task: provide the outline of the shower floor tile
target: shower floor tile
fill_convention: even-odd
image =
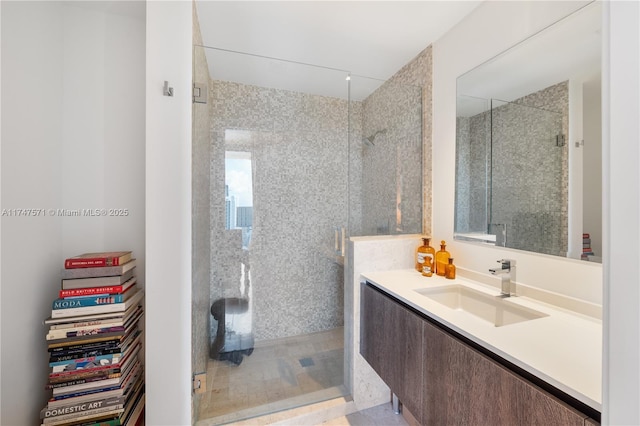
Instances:
[[[326,331],[257,343],[252,354],[245,357],[239,366],[227,361],[209,360],[207,368],[208,392],[201,396],[198,419],[199,423],[209,425],[226,423],[320,401],[325,398],[344,395],[343,376],[344,372],[343,348],[344,342],[343,327]]]

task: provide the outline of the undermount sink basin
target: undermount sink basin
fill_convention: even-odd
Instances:
[[[463,311],[492,324],[497,327],[508,325],[539,318],[546,317],[546,314],[524,307],[515,304],[505,299],[478,291],[463,285],[458,284],[448,285],[450,286],[413,290],[430,299],[451,309],[459,311]]]

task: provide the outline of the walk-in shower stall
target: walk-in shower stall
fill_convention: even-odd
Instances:
[[[218,424],[261,415],[350,393],[344,381],[344,254],[346,238],[355,235],[420,232],[421,224],[421,89],[352,75],[346,71],[196,46],[194,52],[194,96],[193,159],[194,238],[193,309],[194,373],[207,373],[207,391],[194,397],[194,420],[199,424]]]

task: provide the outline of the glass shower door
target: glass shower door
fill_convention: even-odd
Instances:
[[[200,264],[208,267],[210,276],[194,280],[194,297],[207,299],[194,301],[194,372],[200,369],[207,372],[207,392],[194,398],[194,421],[198,424],[219,424],[257,416],[342,395],[346,392],[343,379],[344,272],[341,258],[336,252],[335,230],[347,226],[348,93],[347,72],[196,46],[195,83],[206,85],[207,102],[193,107],[207,111],[194,113],[194,141],[194,173],[194,200],[200,200],[200,191],[208,192],[209,209],[197,209],[194,201],[194,223],[208,222],[208,226],[194,229],[194,241],[209,240],[199,251],[194,248],[194,272]],[[195,175],[206,167],[208,172]],[[195,215],[208,216],[204,221]]]

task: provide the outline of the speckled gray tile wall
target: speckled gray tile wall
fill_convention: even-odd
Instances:
[[[330,329],[343,324],[343,267],[337,263],[333,250],[335,226],[346,226],[347,211],[348,103],[344,100],[225,82],[213,81],[211,90],[213,139],[211,165],[212,201],[212,294],[227,297],[240,295],[240,260],[247,255],[251,273],[251,295],[253,307],[253,331],[257,340],[270,339]],[[249,253],[242,253],[239,234],[224,229],[224,150],[249,151],[253,156],[253,233]],[[225,143],[225,129],[236,129],[246,131],[243,138]]]
[[[372,146],[362,144],[362,226],[359,235],[410,233],[430,232],[430,210],[430,176],[431,128],[430,124],[431,110],[431,47],[422,52],[367,98],[363,101],[362,124],[363,137],[368,137],[379,131],[386,131],[377,136]]]
[[[391,79],[397,83],[408,85],[416,86],[421,88],[422,113],[421,127],[422,125],[422,161],[421,165],[422,173],[422,203],[421,207],[422,217],[422,233],[426,235],[431,235],[432,199],[432,108],[432,46],[429,45],[413,59],[397,72]]]
[[[512,103],[494,102],[491,119],[488,112],[466,119],[458,119],[460,143],[465,139],[471,142],[468,147],[459,147],[458,171],[466,171],[462,176],[469,181],[468,194],[462,190],[457,200],[459,211],[468,206],[468,213],[457,214],[457,231],[483,231],[484,211],[481,204],[484,193],[482,186],[474,186],[473,183],[484,183],[485,146],[488,137],[492,136],[492,179],[491,222],[507,225],[507,247],[565,256],[568,243],[568,155],[567,146],[557,147],[555,136],[559,134],[568,135],[568,82],[563,82],[521,98]],[[491,122],[491,133],[486,125]]]
[[[240,262],[248,256],[252,275],[253,325],[256,339],[261,340],[306,333],[334,327],[343,324],[343,267],[334,261],[334,227],[346,225],[348,216],[352,235],[364,235],[363,217],[382,217],[386,219],[371,221],[376,230],[396,221],[396,193],[402,192],[402,233],[420,232],[424,222],[430,224],[431,208],[423,209],[424,201],[430,204],[431,100],[431,50],[429,46],[365,102],[353,102],[287,91],[216,81],[211,82],[210,99],[212,123],[211,167],[211,298],[240,296]],[[254,167],[254,221],[253,240],[249,255],[238,248],[240,236],[225,230],[224,183],[224,149],[252,152]],[[383,148],[371,155],[360,145],[366,132],[382,126],[389,131],[378,140]],[[245,137],[231,144],[225,141],[225,129],[247,130]],[[389,178],[369,191],[383,169]],[[389,199],[388,205],[377,201],[384,195]],[[347,132],[354,143],[348,148]],[[393,144],[383,144],[385,138],[393,139]],[[347,129],[349,113],[351,117],[351,128]],[[305,199],[305,203],[295,202],[298,197]],[[377,189],[384,182],[385,189]]]
[[[473,117],[458,117],[456,128],[456,201],[456,232],[479,232],[483,233],[487,231],[488,208],[486,184],[488,173],[487,162],[490,151],[490,114],[479,114]]]

